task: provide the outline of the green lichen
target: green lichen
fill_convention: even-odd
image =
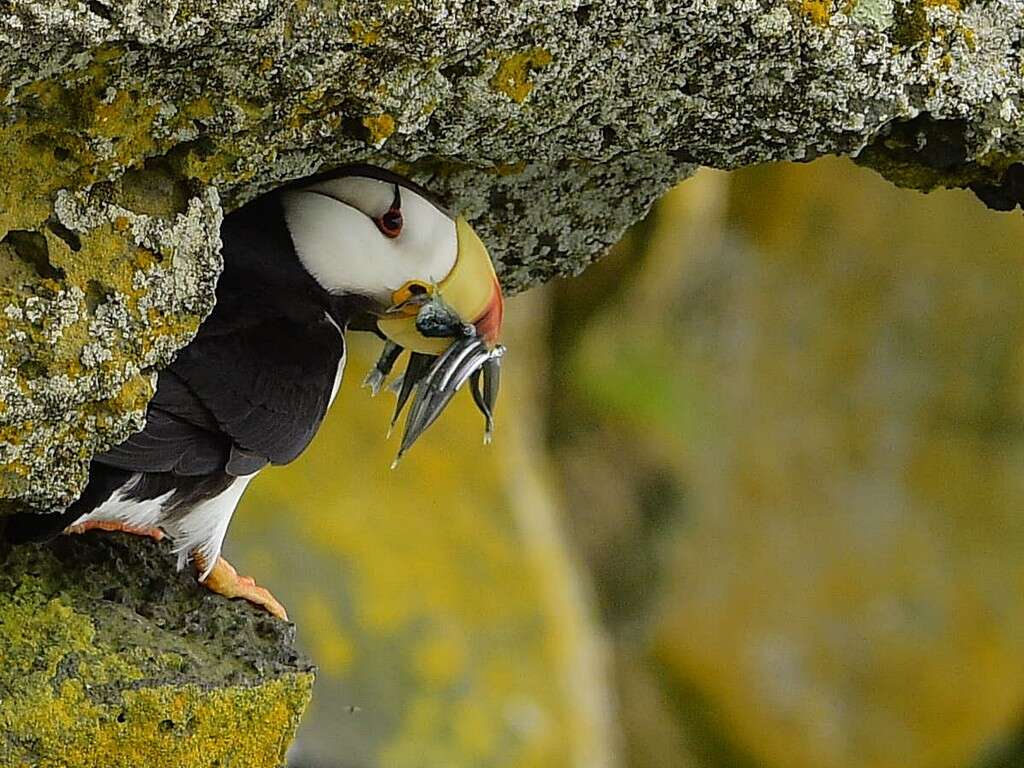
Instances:
[[[280,765],[311,692],[312,671],[291,649],[291,629],[248,606],[207,595],[191,579],[174,576],[173,555],[154,544],[112,536],[86,536],[0,552],[0,764],[87,768],[162,766],[177,768],[234,764],[258,767]]]
[[[895,5],[894,0],[849,0],[844,11],[854,22],[872,27],[880,31],[888,29],[894,22],[894,13]]]

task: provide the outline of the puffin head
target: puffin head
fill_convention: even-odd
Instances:
[[[500,360],[505,350],[499,343],[503,317],[503,294],[484,243],[464,218],[453,215],[412,182],[383,169],[359,165],[302,182],[282,192],[282,206],[298,260],[330,296],[359,299],[375,320],[376,330],[388,340],[379,361],[365,381],[375,395],[403,351],[411,352],[405,373],[391,385],[399,395],[392,426],[412,396],[398,459],[433,422],[465,381],[470,381],[474,400],[486,418],[485,442],[490,439]]]

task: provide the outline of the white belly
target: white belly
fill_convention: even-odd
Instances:
[[[160,528],[172,539],[178,559],[178,570],[183,569],[197,552],[207,569],[198,576],[203,580],[219,556],[232,516],[243,493],[254,474],[236,477],[228,487],[215,497],[197,503],[188,510],[168,510],[172,491],[150,500],[130,500],[125,498],[126,494],[139,479],[141,475],[135,474],[105,502],[91,512],[76,520],[74,524],[96,521],[114,522],[138,528]]]

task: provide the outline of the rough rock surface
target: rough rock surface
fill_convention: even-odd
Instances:
[[[187,765],[242,765],[258,768],[280,765],[310,695],[313,678],[311,665],[293,650],[294,628],[239,601],[228,601],[198,588],[190,575],[174,575],[174,559],[167,547],[133,537],[91,534],[60,538],[47,545],[0,548],[0,764],[87,768],[180,768]]]
[[[217,266],[217,226],[221,213],[278,182],[349,161],[372,161],[398,168],[437,190],[478,224],[511,290],[584,268],[667,187],[699,163],[728,167],[774,159],[806,159],[825,153],[857,153],[900,183],[972,185],[992,205],[1013,206],[1024,188],[1014,163],[1021,153],[1021,1],[908,0],[672,2],[338,2],[92,0],[88,2],[8,2],[0,9],[0,172],[0,355],[0,495],[43,509],[65,504],[80,486],[89,454],[137,429],[155,368],[187,341],[209,305]]]

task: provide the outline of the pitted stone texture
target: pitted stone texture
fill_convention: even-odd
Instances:
[[[1022,156],[1021,58],[1024,0],[923,0],[672,2],[457,1],[247,0],[16,2],[0,11],[0,239],[8,235],[0,277],[4,306],[0,375],[7,404],[0,411],[0,495],[45,507],[62,505],[78,490],[89,454],[138,427],[153,371],[188,340],[212,300],[218,210],[214,188],[228,210],[283,181],[352,161],[385,164],[432,188],[469,217],[485,236],[509,292],[586,267],[668,187],[702,163],[727,169],[755,162],[857,153],[902,185],[972,185],[988,202],[1007,208],[1020,200],[1015,162]],[[69,195],[102,202],[109,237],[91,239],[65,220]],[[142,263],[127,288],[103,282],[125,247]],[[146,216],[146,225],[115,209]]]
[[[190,340],[213,303],[213,291],[220,267],[219,244],[220,205],[213,188],[188,201],[186,210],[170,221],[134,212],[84,193],[58,192],[54,205],[55,223],[72,245],[46,230],[44,252],[52,270],[63,278],[26,278],[21,291],[2,290],[4,305],[0,321],[3,337],[0,376],[0,480],[8,493],[40,508],[67,503],[84,477],[90,453],[127,437],[142,427],[145,406],[155,384],[154,370],[170,361],[177,349]],[[103,257],[99,264],[79,261],[79,252]]]
[[[502,221],[492,245],[502,260],[551,227],[536,220],[559,215],[527,184],[517,185],[523,206],[535,205],[524,221],[473,205],[482,190],[492,186],[482,168],[509,175],[564,173],[590,179],[609,166],[617,171],[602,177],[604,199],[616,201],[634,189],[629,211],[634,218],[665,185],[690,170],[686,160],[722,167],[859,150],[894,120],[926,113],[933,119],[965,119],[964,154],[1002,172],[1006,158],[1020,152],[1020,0],[975,3],[865,0],[850,4],[808,0],[797,7],[757,1],[672,3],[462,2],[241,2],[13,3],[0,35],[8,47],[1,66],[11,105],[23,104],[26,86],[44,74],[57,79],[84,68],[102,51],[107,98],[115,105],[124,93],[145,95],[157,144],[181,145],[183,168],[220,185],[230,206],[282,180],[361,158],[402,166],[482,217]],[[560,242],[558,272],[573,271],[592,259],[593,236]],[[539,268],[515,273],[508,281],[515,290],[556,271]],[[596,232],[605,244],[621,229],[617,220]]]
[[[184,768],[232,764],[255,768],[275,768],[284,764],[286,750],[310,698],[315,669],[295,648],[295,628],[240,600],[229,601],[198,586],[191,574],[174,574],[175,556],[168,545],[119,534],[62,536],[50,542],[10,548],[0,541],[0,645],[5,651],[0,673],[0,765],[99,768]]]

